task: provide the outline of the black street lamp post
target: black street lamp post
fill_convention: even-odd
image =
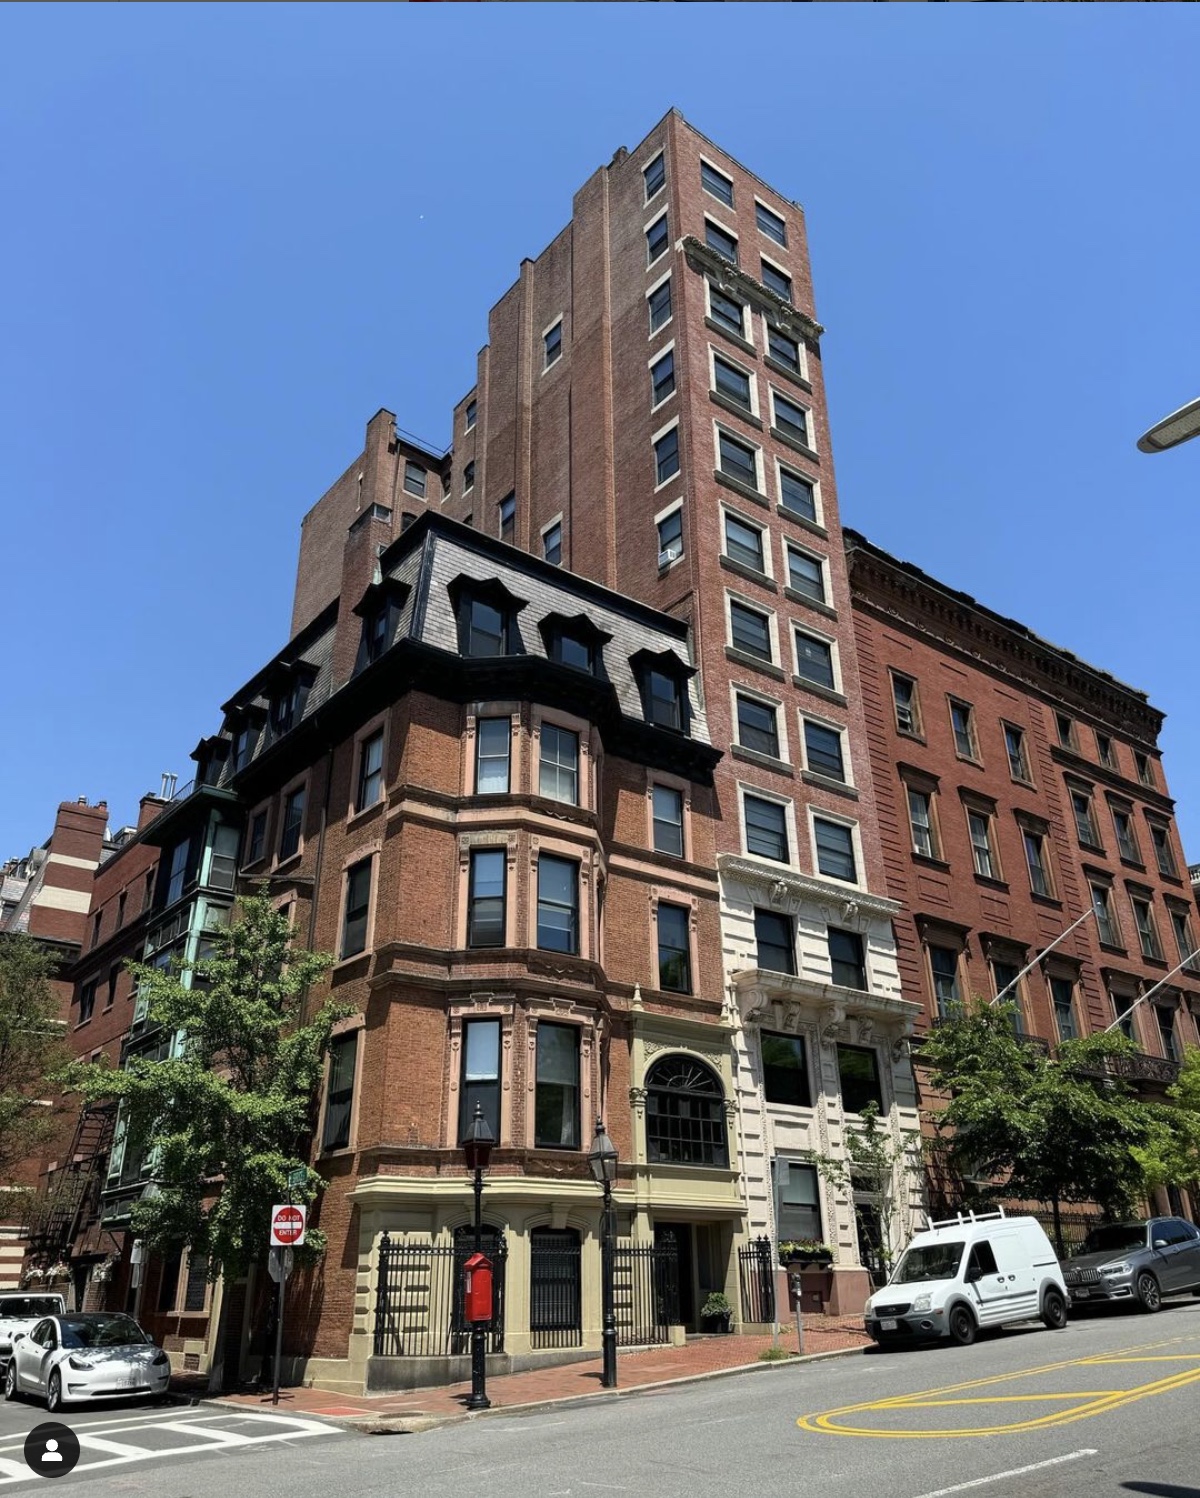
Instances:
[[[481,1105],[477,1103],[474,1116],[461,1144],[467,1166],[473,1173],[474,1209],[474,1250],[477,1255],[482,1252],[482,1208],[483,1174],[488,1165],[495,1138],[483,1114]],[[488,1323],[472,1320],[471,1326],[472,1387],[466,1408],[471,1411],[491,1408],[491,1402],[486,1393],[486,1334]]]
[[[587,1160],[596,1183],[603,1187],[602,1244],[602,1340],[603,1358],[602,1387],[617,1388],[616,1330],[614,1280],[615,1230],[612,1188],[617,1174],[618,1152],[605,1131],[602,1119],[598,1119],[593,1143]]]

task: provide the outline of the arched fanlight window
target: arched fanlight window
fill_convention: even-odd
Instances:
[[[717,1074],[705,1063],[677,1052],[655,1063],[647,1074],[646,1135],[649,1161],[655,1162],[727,1168],[728,1164],[728,1140],[724,1106],[724,1090]]]

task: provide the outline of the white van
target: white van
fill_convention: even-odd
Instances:
[[[873,1293],[863,1310],[867,1333],[881,1346],[947,1337],[961,1345],[973,1344],[979,1329],[1038,1318],[1052,1330],[1066,1325],[1069,1301],[1060,1264],[1041,1225],[1032,1216],[1006,1216],[1002,1209],[994,1213],[966,1214],[929,1223],[927,1229],[914,1235],[885,1287]]]

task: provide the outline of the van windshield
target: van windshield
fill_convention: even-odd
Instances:
[[[893,1276],[892,1283],[902,1284],[933,1280],[953,1279],[957,1273],[965,1245],[960,1241],[909,1248],[902,1257]]]

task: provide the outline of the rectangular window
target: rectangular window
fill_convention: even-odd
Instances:
[[[735,601],[730,601],[730,635],[733,648],[767,661],[772,661],[771,637],[768,616]]]
[[[512,541],[515,531],[515,521],[516,499],[515,492],[510,492],[500,503],[498,508],[499,514],[499,537],[505,541]]]
[[[98,985],[98,980],[92,980],[82,986],[80,991],[79,1012],[79,1024],[89,1022],[94,1013],[96,996]]]
[[[1056,727],[1059,744],[1063,747],[1076,748],[1075,727],[1073,720],[1069,716],[1060,713],[1056,715]]]
[[[578,805],[579,735],[549,722],[542,722],[540,735],[539,795],[573,805]]]
[[[1076,1038],[1078,1032],[1075,1022],[1073,999],[1074,995],[1074,984],[1068,978],[1051,976],[1050,986],[1057,1033],[1060,1042]]]
[[[961,997],[958,974],[958,954],[952,949],[937,945],[930,945],[928,949],[934,994],[938,1015],[945,1016],[961,1005]]]
[[[1114,807],[1111,812],[1120,856],[1124,861],[1140,864],[1141,860],[1131,818],[1127,812]]]
[[[736,693],[737,742],[742,747],[778,759],[780,747],[777,724],[777,711],[775,707]]]
[[[232,769],[235,773],[243,768],[249,761],[255,740],[257,736],[253,730],[246,725],[239,729],[234,737],[232,759]]]
[[[932,859],[936,857],[932,812],[931,795],[909,787],[907,791],[912,847],[915,854]]]
[[[772,391],[772,398],[774,414],[774,426],[780,432],[806,446],[811,446],[807,411],[796,403]]]
[[[973,760],[977,758],[973,719],[973,710],[970,704],[950,698],[950,712],[957,755]]]
[[[760,1034],[764,1093],[765,1102],[792,1106],[811,1107],[811,1096],[805,1042],[801,1037],[762,1030]]]
[[[383,786],[383,750],[384,736],[382,728],[365,739],[360,744],[355,810],[360,812],[376,803],[381,797]]]
[[[469,859],[467,945],[473,948],[506,946],[506,848],[473,849]]]
[[[816,1170],[813,1166],[776,1157],[775,1163],[775,1176],[777,1203],[777,1237],[779,1242],[792,1241],[821,1241],[822,1229]]]
[[[1150,960],[1162,960],[1162,948],[1158,937],[1151,904],[1146,900],[1131,896],[1131,902],[1142,955]]]
[[[259,861],[264,855],[267,827],[267,811],[263,809],[255,813],[251,820],[248,835],[245,863],[251,865]]]
[[[788,585],[794,591],[815,602],[825,603],[826,596],[823,563],[819,558],[789,545],[787,549]]]
[[[500,1040],[501,1022],[497,1019],[476,1019],[463,1022],[462,1071],[460,1092],[459,1139],[466,1137],[478,1103],[496,1141],[500,1142]]]
[[[684,850],[683,821],[683,793],[676,788],[654,784],[652,791],[653,844],[656,851],[682,857]]]
[[[463,486],[464,494],[474,486],[475,478],[475,465],[474,461],[470,461],[464,465],[463,476]]]
[[[762,530],[725,511],[724,523],[725,551],[728,558],[759,573],[765,572],[763,537]]]
[[[1003,725],[1006,749],[1011,777],[1016,780],[1026,782],[1030,780],[1025,750],[1025,738],[1024,731],[1018,727],[1007,723]]]
[[[863,1108],[873,1103],[879,1112],[883,1113],[883,1100],[878,1071],[877,1054],[873,1048],[839,1044],[837,1048],[838,1066],[844,1112],[861,1113]]]
[[[857,882],[857,873],[852,828],[844,823],[830,821],[820,817],[814,817],[813,822],[816,851],[817,870],[821,875],[851,883]]]
[[[510,760],[511,726],[509,718],[488,718],[478,720],[476,756],[476,794],[508,794],[510,785]]]
[[[191,846],[190,839],[185,839],[173,848],[169,865],[165,904],[170,905],[181,898],[184,890]],[[93,946],[99,937],[101,913],[97,912],[94,918]]]
[[[1173,1009],[1160,1005],[1153,1005],[1163,1057],[1177,1063],[1180,1057],[1175,1027],[1175,1013]]]
[[[656,407],[674,393],[676,387],[673,350],[670,350],[651,366],[652,396],[652,406]]]
[[[1016,982],[1020,969],[1016,963],[994,959],[990,963],[993,986],[993,994],[996,999],[1003,993],[1005,1003],[1011,1003],[1017,1006],[1017,1012],[1013,1024],[1019,1028],[1020,997]]]
[[[557,565],[561,565],[562,555],[562,522],[555,522],[543,532],[543,556],[547,562]]]
[[[1110,991],[1110,997],[1118,1030],[1129,1040],[1135,1040],[1133,1007],[1135,1002],[1133,995]]]
[[[990,815],[970,809],[968,813],[969,834],[972,847],[975,870],[976,874],[989,879],[999,878],[992,842]]]
[[[649,332],[653,334],[672,319],[671,283],[669,278],[651,292],[647,298],[649,313]]]
[[[792,302],[792,281],[791,277],[764,258],[760,260],[762,284],[786,302]]]
[[[920,723],[918,707],[916,681],[892,672],[893,701],[897,731],[907,735],[918,736],[920,732]]]
[[[1099,845],[1099,838],[1093,816],[1091,797],[1085,791],[1071,790],[1070,797],[1079,843],[1092,847]]]
[[[833,984],[866,992],[868,985],[863,940],[860,934],[829,926],[827,936]]]
[[[757,489],[757,463],[755,450],[734,438],[728,433],[721,431],[718,435],[719,465],[722,473],[752,488]]]
[[[702,159],[701,164],[701,183],[703,190],[729,207],[734,207],[734,192],[732,180]]]
[[[659,901],[657,912],[657,926],[659,987],[664,990],[683,993],[691,993],[688,910],[684,907]]]
[[[326,1099],[322,1144],[324,1151],[347,1147],[350,1140],[353,1095],[356,1067],[358,1035],[357,1031],[333,1037],[329,1042]]]
[[[1111,738],[1097,731],[1095,735],[1098,755],[1101,764],[1108,768],[1117,769],[1116,759]]]
[[[1151,787],[1155,785],[1154,775],[1150,758],[1144,753],[1136,751],[1134,755],[1136,772],[1138,780],[1144,785]]]
[[[660,568],[668,566],[683,555],[682,528],[682,507],[678,507],[658,521],[656,526],[658,539],[658,564]]]
[[[674,427],[654,442],[656,474],[656,485],[661,485],[679,472],[680,463],[679,459],[678,428]]]
[[[1026,829],[1023,832],[1023,840],[1032,892],[1047,897],[1051,897],[1051,889],[1045,857],[1044,838],[1041,833]]]
[[[713,322],[722,328],[740,338],[744,338],[744,305],[721,291],[710,283],[709,288],[710,315]]]
[[[465,430],[470,430],[475,427],[477,419],[477,402],[473,397],[468,403],[465,409],[464,418],[464,422]]]
[[[362,647],[365,664],[371,664],[380,659],[387,647],[392,625],[393,614],[390,606],[385,603],[365,614],[363,622],[363,640]]]
[[[796,629],[794,633],[798,675],[805,680],[830,690],[836,689],[832,647],[829,643]]]
[[[802,368],[799,344],[796,340],[774,327],[767,327],[767,357],[797,376],[802,376]]]
[[[647,713],[650,723],[678,731],[683,731],[683,707],[681,686],[678,680],[664,672],[649,668],[645,674],[645,696]]]
[[[562,356],[562,322],[560,318],[543,336],[544,350],[544,368],[549,369]]]
[[[815,523],[817,519],[815,495],[815,488],[812,482],[801,475],[781,465],[779,469],[780,503],[784,511]]]
[[[787,240],[785,220],[761,203],[756,201],[756,221],[758,229],[779,245],[786,246]]]
[[[501,656],[507,651],[507,619],[502,609],[483,599],[472,598],[467,600],[467,626],[466,636],[467,654],[473,658]]]
[[[340,957],[345,959],[362,952],[366,947],[371,887],[372,861],[369,857],[354,865],[347,871],[345,895],[343,930]]]
[[[574,861],[543,853],[538,860],[537,944],[539,948],[573,954],[579,951],[578,908],[578,879],[579,865]]]
[[[660,152],[643,170],[643,175],[645,191],[645,198],[647,202],[661,190],[665,184],[666,178],[664,154]]]
[[[789,862],[789,852],[785,808],[782,804],[746,794],[743,799],[746,841],[747,852],[785,863]]]
[[[280,860],[285,860],[293,856],[299,849],[305,808],[305,787],[298,787],[286,796],[284,804],[279,854]]]
[[[755,908],[756,964],[759,969],[790,975],[795,975],[794,935],[791,917],[774,912]]]
[[[645,232],[647,251],[647,265],[653,264],[667,251],[669,244],[669,232],[667,215],[663,214],[648,227]]]
[[[705,240],[709,248],[736,265],[738,261],[738,242],[737,237],[711,220],[705,219]]]
[[[1113,917],[1108,889],[1104,885],[1092,884],[1090,888],[1092,897],[1092,904],[1097,926],[1098,938],[1102,944],[1113,947],[1120,946],[1120,938]]]
[[[411,460],[406,460],[403,486],[406,491],[420,497],[426,497],[426,471],[424,467]]]
[[[580,1145],[580,1095],[579,1030],[577,1026],[538,1021],[536,1036],[535,1148],[578,1149]]]
[[[1190,921],[1186,913],[1177,909],[1170,908],[1170,917],[1180,960],[1185,963],[1189,972],[1197,972],[1197,963],[1187,961],[1192,955],[1196,948]]]
[[[753,408],[750,377],[742,369],[715,355],[713,361],[714,387],[717,392],[750,413]]]
[[[804,732],[805,756],[809,771],[827,776],[840,782],[845,782],[845,767],[841,733],[837,730],[808,719],[804,719]]]
[[[1152,844],[1158,869],[1161,874],[1167,877],[1176,877],[1178,872],[1171,847],[1168,828],[1161,824],[1151,822],[1149,828]]]
[[[197,1313],[205,1311],[208,1295],[208,1257],[201,1254],[193,1252],[189,1254],[187,1276],[185,1281],[183,1305],[182,1309],[186,1313]]]

